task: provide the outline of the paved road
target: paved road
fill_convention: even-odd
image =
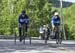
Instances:
[[[30,46],[29,41],[30,40],[26,40],[26,44],[24,45],[21,41],[21,44],[17,39],[16,45],[14,44],[14,40],[9,40],[1,39],[0,42],[0,53],[75,53],[75,41],[62,41],[64,42],[60,45],[55,44],[55,41],[50,41],[52,40],[48,41],[48,43],[49,44],[45,45],[43,40],[32,40],[32,44]]]

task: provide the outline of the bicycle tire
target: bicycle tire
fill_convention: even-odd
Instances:
[[[61,44],[62,43],[62,38],[61,38],[62,37],[61,34],[59,34],[59,32],[56,32],[56,44]],[[61,36],[61,37],[60,36]]]
[[[56,44],[59,44],[59,33],[57,32],[55,33],[56,39]]]
[[[16,41],[17,35],[15,31],[15,33],[15,44],[16,46]]]

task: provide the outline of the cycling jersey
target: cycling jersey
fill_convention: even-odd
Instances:
[[[19,26],[20,28],[22,24],[28,25],[27,24],[29,23],[29,19],[27,15],[24,16],[26,17],[22,17],[22,15],[20,15],[18,20],[19,24]]]
[[[60,17],[59,17],[56,19],[54,15],[51,20],[52,25],[60,25]]]

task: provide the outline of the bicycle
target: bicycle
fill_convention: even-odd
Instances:
[[[62,40],[62,36],[60,31],[58,27],[59,26],[55,26],[55,34],[56,40],[56,44],[61,44]]]
[[[48,27],[45,31],[44,29],[44,36],[45,44],[47,44],[48,39],[49,41],[49,36]]]
[[[31,37],[28,36],[26,27],[28,26],[24,24],[23,24],[21,30],[22,28],[22,34],[20,38],[25,41],[23,41],[23,44],[25,44],[26,37],[29,37],[30,41],[30,45],[31,43]]]

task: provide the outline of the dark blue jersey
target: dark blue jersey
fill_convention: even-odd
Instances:
[[[60,17],[58,16],[57,20],[54,15],[51,20],[51,23],[54,25],[60,25]]]
[[[22,15],[20,15],[18,19],[19,24],[28,24],[29,23],[29,19],[27,15],[24,16],[26,17],[22,17]]]

